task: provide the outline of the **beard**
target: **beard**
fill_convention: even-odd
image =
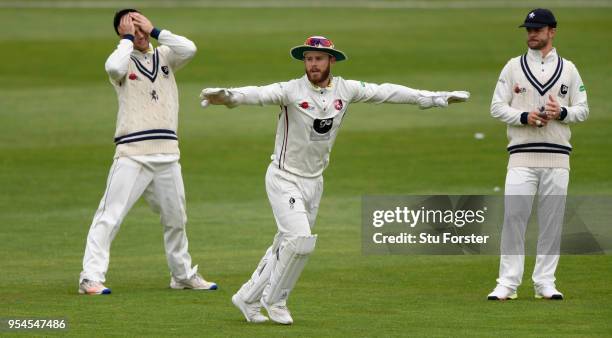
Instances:
[[[315,73],[311,73],[310,71],[306,70],[306,74],[308,79],[311,83],[316,84],[320,83],[324,81],[328,78],[330,73],[330,68],[328,64],[328,67],[325,69]]]
[[[532,49],[536,50],[540,50],[545,47],[548,43],[548,39],[544,39],[546,40],[528,40],[527,43],[529,48]]]

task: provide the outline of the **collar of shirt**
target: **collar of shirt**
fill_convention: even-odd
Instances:
[[[149,47],[147,51],[145,52],[141,52],[141,51],[134,48],[133,53],[139,56],[144,56],[155,53],[154,52],[154,49],[152,45],[153,44],[149,44]]]
[[[556,64],[557,60],[557,53],[555,48],[552,48],[550,52],[544,57],[542,57],[542,54],[540,50],[530,49],[528,49],[527,57],[528,61],[540,63],[551,63],[551,62]]]
[[[323,91],[330,90],[333,88],[336,81],[336,78],[330,75],[331,79],[327,87],[323,88],[322,88],[311,83],[308,78],[307,75],[305,75],[301,78],[308,84],[308,87],[312,89],[314,91],[319,92]]]

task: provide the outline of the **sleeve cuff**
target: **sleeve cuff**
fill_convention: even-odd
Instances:
[[[122,39],[126,39],[132,41],[133,43],[134,39],[134,35],[130,34],[125,34],[121,36]]]
[[[150,34],[153,38],[158,39],[159,36],[161,32],[161,30],[157,28],[153,28],[153,29]]]
[[[567,117],[568,113],[567,108],[565,107],[561,107],[561,111],[558,119],[561,121],[562,121]]]
[[[526,112],[522,112],[524,113],[521,113],[520,120],[521,124],[525,125],[528,124],[528,114],[530,113]]]

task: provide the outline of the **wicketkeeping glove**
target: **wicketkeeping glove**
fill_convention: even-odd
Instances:
[[[217,105],[224,105],[231,108],[236,106],[232,93],[228,89],[224,88],[204,88],[200,94],[201,104],[202,107],[205,108],[210,104]]]
[[[446,100],[448,104],[460,102],[464,102],[468,100],[470,96],[470,93],[466,91],[454,91],[450,92],[446,92]]]
[[[467,101],[470,96],[470,93],[466,91],[453,91],[451,92],[435,92],[435,95],[424,97],[419,98],[418,102],[421,109],[427,109],[433,107],[447,107],[450,103],[463,102]]]

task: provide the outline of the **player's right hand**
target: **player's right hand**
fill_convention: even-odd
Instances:
[[[232,105],[231,94],[227,89],[223,88],[206,88],[201,91],[200,97],[203,108],[209,104],[218,105],[225,105],[229,107],[233,106]],[[208,101],[205,105],[204,101]]]
[[[533,111],[529,112],[527,120],[529,125],[535,127],[544,127],[548,123],[548,119],[547,119],[545,114],[541,114],[539,111]]]
[[[117,29],[119,33],[120,36],[127,35],[125,34],[135,35],[135,27],[132,19],[130,15],[126,14],[127,15],[123,15],[120,21],[119,25]]]
[[[447,93],[447,99],[446,99],[449,104],[454,103],[464,102],[467,101],[470,97],[470,92],[466,91],[453,91]]]

